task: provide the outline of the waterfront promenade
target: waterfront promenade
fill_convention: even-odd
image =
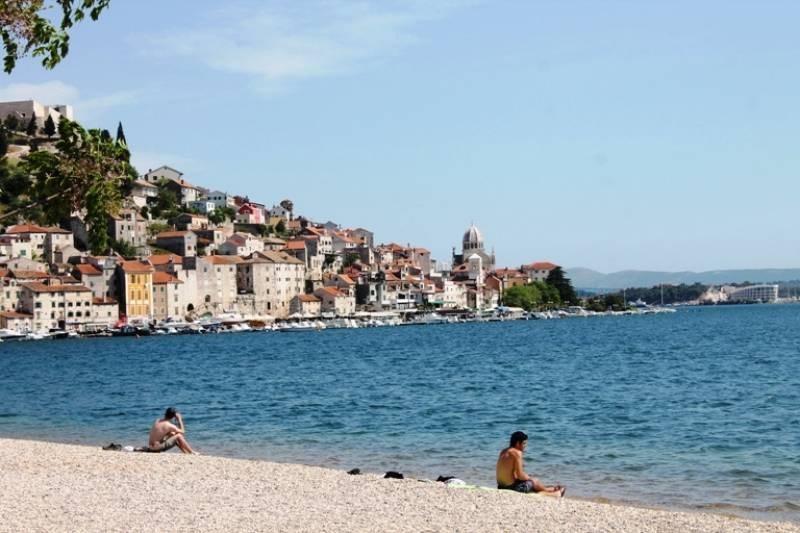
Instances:
[[[342,471],[288,464],[173,454],[144,454],[104,451],[95,447],[0,439],[0,531],[15,531],[411,531],[543,531],[573,533],[585,531],[652,532],[682,531],[713,532],[800,532],[796,524],[759,522],[712,514],[662,511],[567,499],[559,500],[490,489],[451,488],[436,482],[384,479],[375,475],[351,476]]]

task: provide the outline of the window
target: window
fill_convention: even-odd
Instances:
[[[42,307],[42,303],[40,302],[35,302],[34,307],[36,308],[40,308]]]

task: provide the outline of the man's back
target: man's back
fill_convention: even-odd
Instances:
[[[516,471],[522,471],[522,455],[520,451],[514,448],[509,447],[502,450],[499,456],[496,466],[496,480],[499,485],[510,485],[517,481]]]
[[[165,437],[173,433],[179,432],[178,427],[166,420],[161,419],[157,419],[150,430],[148,446],[153,447],[157,446]]]

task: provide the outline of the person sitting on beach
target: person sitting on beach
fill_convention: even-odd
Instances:
[[[498,489],[512,490],[517,492],[526,493],[534,492],[559,497],[564,495],[566,488],[561,486],[545,486],[538,480],[525,473],[523,466],[523,455],[528,443],[528,437],[523,431],[515,431],[510,438],[510,445],[501,451],[496,466],[496,477]]]
[[[195,453],[188,443],[185,437],[185,426],[183,422],[182,415],[173,407],[168,407],[165,412],[163,419],[157,419],[154,423],[150,431],[147,451],[152,452],[164,452],[176,446],[184,453],[191,454]],[[176,425],[172,422],[174,419],[178,423]]]

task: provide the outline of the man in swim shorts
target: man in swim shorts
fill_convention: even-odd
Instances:
[[[545,486],[538,480],[526,474],[523,465],[523,454],[528,444],[528,437],[524,432],[518,431],[512,434],[510,438],[510,445],[501,451],[496,466],[496,477],[498,489],[511,490],[523,493],[528,493],[532,492],[559,497],[564,495],[566,488],[561,486]]]
[[[188,443],[185,438],[185,426],[183,422],[182,416],[173,406],[166,409],[163,419],[159,419],[155,421],[150,431],[147,451],[156,453],[167,451],[176,446],[184,453],[189,454],[195,453]],[[177,425],[171,421],[177,422]]]

